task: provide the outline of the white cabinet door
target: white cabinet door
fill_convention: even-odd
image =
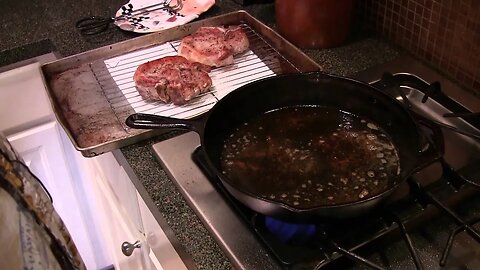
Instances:
[[[108,249],[113,259],[115,269],[150,269],[150,265],[147,263],[148,247],[145,242],[145,238],[141,227],[139,221],[135,219],[135,214],[138,210],[138,204],[135,192],[128,193],[127,197],[120,197],[113,189],[125,190],[129,188],[124,186],[126,180],[129,180],[122,171],[123,169],[117,165],[116,168],[109,167],[106,172],[103,169],[108,158],[102,156],[101,160],[95,159],[95,168],[92,180],[95,187],[94,189],[97,207],[102,216],[96,217],[101,219],[103,234],[107,242]],[[136,240],[140,241],[140,248],[135,249],[130,256],[124,255],[121,250],[122,244],[126,241],[133,244]],[[106,177],[110,172],[115,172],[112,181],[116,183],[113,185]],[[133,198],[135,203],[131,203]],[[103,155],[112,155],[108,153]]]
[[[49,122],[6,137],[18,153],[32,172],[44,185],[53,198],[53,205],[65,224],[71,235],[84,260],[86,265],[95,265],[93,258],[90,239],[80,209],[76,190],[72,186],[73,179],[66,161],[63,147],[60,136],[61,129],[56,122]]]
[[[150,248],[149,256],[156,269],[162,269],[187,270],[187,268],[168,239],[165,233],[161,228],[159,224],[138,192],[137,193],[138,200],[144,228],[146,241]]]
[[[111,196],[104,196],[106,209],[111,209],[106,222],[112,222],[112,228],[109,232],[114,258],[119,263],[115,265],[116,269],[149,269],[186,270],[187,268],[141,196],[138,192],[129,176],[120,164],[125,164],[126,161],[119,150],[113,151],[94,158],[99,168],[104,168],[101,172],[104,176],[105,181],[97,180],[98,188],[96,189],[105,194],[111,194]],[[120,247],[125,240],[131,243],[139,240],[141,247],[135,250],[130,257],[126,257],[121,251]],[[116,206],[113,210],[111,205]]]
[[[127,174],[116,160],[112,153],[107,153],[97,157],[88,159],[80,157],[85,164],[87,169],[86,176],[82,179],[72,176],[68,168],[71,161],[67,161],[60,133],[62,132],[57,122],[51,122],[9,136],[8,139],[30,169],[40,180],[53,198],[53,205],[68,228],[77,247],[83,251],[84,258],[87,250],[94,253],[106,247],[110,263],[118,270],[143,269],[162,269],[154,266],[149,255],[150,251],[144,232],[142,219],[136,190]],[[133,243],[139,239],[141,248],[135,249],[131,256],[125,256],[120,248],[125,241]],[[95,238],[102,244],[92,242],[92,233],[86,230],[89,217],[95,219],[96,230],[100,230],[100,237]],[[92,268],[100,268],[108,266],[105,262],[101,263],[84,262]],[[82,214],[86,209],[79,209],[88,203],[91,213],[87,216]],[[80,185],[74,181],[85,181],[89,183],[82,183],[83,190],[77,189]],[[94,201],[86,201],[87,198]]]
[[[104,217],[104,223],[108,224],[106,234],[108,234],[109,242],[116,269],[170,269],[181,270],[186,268],[165,234],[142,199],[125,170],[120,164],[115,157],[123,154],[117,149],[115,154],[110,152],[94,157],[97,174],[95,182],[97,186],[98,196],[102,202],[101,204],[104,208],[103,212],[108,212]],[[126,256],[121,252],[121,247],[124,242],[134,243],[139,240],[140,247],[134,250],[130,256]]]

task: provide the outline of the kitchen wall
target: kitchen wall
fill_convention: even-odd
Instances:
[[[399,45],[418,57],[424,60],[478,96],[480,96],[480,1],[476,0],[357,0],[357,15],[363,26],[367,29],[377,33]]]

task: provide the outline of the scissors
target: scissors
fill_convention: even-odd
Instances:
[[[121,20],[127,20],[140,15],[158,10],[165,10],[171,14],[175,14],[183,8],[183,0],[177,0],[175,5],[170,5],[173,0],[166,0],[156,4],[148,6],[135,10],[133,10],[133,5],[130,3],[126,5],[122,6],[122,15],[117,16],[109,18],[97,16],[91,16],[83,18],[77,21],[75,25],[82,35],[88,36],[98,34],[107,30],[109,24]],[[147,19],[148,17],[143,18]]]

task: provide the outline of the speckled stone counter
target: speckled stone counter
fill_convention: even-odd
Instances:
[[[0,48],[0,67],[26,59],[56,50],[61,55],[65,57],[142,35],[140,34],[124,31],[111,24],[107,31],[97,35],[88,37],[82,36],[74,25],[79,19],[91,16],[111,17],[128,0],[106,0],[102,1],[88,0],[46,0],[44,1],[1,1]],[[253,5],[243,7],[232,0],[216,0],[216,4],[197,19],[199,20],[237,10],[243,9],[271,26],[274,22],[274,9],[273,4]]]
[[[28,1],[10,1],[2,7],[3,24],[0,36],[0,66],[4,66],[15,62],[55,50],[64,57],[134,37],[138,34],[121,31],[112,26],[106,33],[90,38],[83,37],[74,28],[75,21],[82,17],[93,15],[111,16],[125,1],[120,0],[100,1],[70,1],[66,0],[56,1],[51,0],[38,3]],[[158,209],[164,217],[185,250],[199,269],[231,269],[231,264],[177,190],[174,184],[162,169],[151,151],[151,145],[179,133],[178,132],[165,134],[143,142],[123,148],[122,151],[130,165]],[[399,53],[398,48],[378,39],[353,33],[351,39],[343,46],[331,49],[305,51],[308,55],[322,66],[325,72],[334,74],[347,76],[395,58]],[[274,28],[274,8],[272,4],[246,6],[244,9],[268,25]],[[241,6],[230,0],[217,0],[215,6],[202,15],[199,19],[213,16],[240,9]]]

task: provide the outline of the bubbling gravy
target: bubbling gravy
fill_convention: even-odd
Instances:
[[[349,203],[365,199],[380,194],[393,186],[399,178],[400,166],[397,151],[390,138],[377,124],[369,120],[334,108],[314,106],[299,106],[282,108],[265,113],[240,126],[226,139],[221,157],[222,174],[237,188],[251,193],[272,201],[284,203],[300,209],[306,209],[314,207]]]

